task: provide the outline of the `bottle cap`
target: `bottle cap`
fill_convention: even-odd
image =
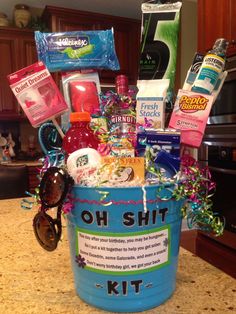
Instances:
[[[118,75],[115,80],[116,90],[118,94],[126,94],[128,91],[128,79],[126,75]]]
[[[89,122],[91,121],[91,117],[89,112],[72,112],[70,115],[70,122],[74,122],[83,121]]]
[[[213,48],[214,49],[220,48],[221,49],[225,51],[226,50],[228,45],[228,41],[224,38],[218,38],[215,42]]]
[[[126,75],[121,74],[121,75],[116,76],[116,83],[119,84],[119,83],[128,84],[128,79]]]

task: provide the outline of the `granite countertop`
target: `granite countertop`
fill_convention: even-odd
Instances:
[[[34,314],[44,313],[69,314],[87,314],[110,313],[95,308],[86,304],[77,296],[74,288],[72,272],[70,264],[69,248],[66,231],[63,227],[63,238],[55,252],[46,252],[40,247],[35,239],[32,228],[32,219],[36,212],[36,207],[31,210],[23,210],[20,206],[21,199],[0,200],[0,239],[1,243],[0,248],[0,313],[9,314],[15,313]],[[141,313],[152,314],[187,314],[191,313],[196,314],[215,313],[219,314],[236,312],[236,280],[187,251],[180,248],[179,262],[176,291],[170,299],[160,306]]]

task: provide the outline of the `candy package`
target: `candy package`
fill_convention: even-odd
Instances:
[[[110,185],[117,186],[123,186],[121,185],[132,186],[139,185],[143,184],[145,178],[144,161],[144,157],[121,157],[117,158],[113,156],[106,156],[102,158],[103,170],[100,171],[104,171],[104,176],[108,175],[108,180]],[[105,172],[108,171],[108,173]]]
[[[154,3],[154,1],[145,1],[142,5],[142,25],[141,48],[139,72],[139,80],[145,80],[168,79],[171,81],[170,82],[167,94],[169,101],[173,98],[172,94],[174,89],[178,46],[178,36],[180,25],[180,12],[182,5],[180,1],[172,3],[164,1],[168,3],[160,3],[161,1]]]
[[[50,72],[63,71],[67,71],[83,69],[102,69],[119,70],[119,63],[116,54],[114,40],[113,29],[107,30],[85,31],[60,32],[56,33],[43,33],[39,31],[35,31],[35,38],[38,55],[39,60],[43,61],[46,65]]]
[[[56,84],[53,79],[48,70],[42,62],[37,62],[16,72],[7,76],[12,90],[22,108],[33,127],[36,127],[48,120],[53,120],[57,116],[69,109]]]

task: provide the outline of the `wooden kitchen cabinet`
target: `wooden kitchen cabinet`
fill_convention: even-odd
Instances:
[[[7,75],[16,71],[37,61],[37,56],[35,43],[34,38],[34,32],[31,30],[4,27],[0,27],[0,49],[1,53],[0,64],[0,120],[18,120],[25,117],[16,99],[11,90],[7,79]]]
[[[139,52],[140,46],[141,21],[133,19],[101,14],[90,12],[54,7],[47,5],[43,13],[43,18],[49,29],[53,32],[65,31],[94,30],[102,30],[114,28],[114,34],[116,51],[120,65],[120,71],[107,71],[103,70],[99,72],[100,81],[103,83],[114,83],[115,77],[119,74],[124,74],[128,76],[130,84],[136,84],[138,73]]]
[[[40,181],[38,177],[39,173],[39,168],[41,167],[29,166],[28,167],[29,183],[29,192],[33,194],[35,194],[35,187],[36,189],[39,185]]]
[[[211,234],[208,234],[201,231],[197,231],[196,244],[196,255],[201,258],[205,260],[209,263],[220,269],[234,278],[236,278],[236,234],[225,230],[222,236],[217,237]]]
[[[217,38],[225,38],[229,41],[236,40],[236,0],[198,0],[198,51],[204,53],[211,49],[214,43]]]

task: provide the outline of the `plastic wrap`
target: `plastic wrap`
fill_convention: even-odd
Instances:
[[[116,55],[114,41],[113,29],[110,30],[88,31],[56,32],[58,33],[43,33],[39,31],[35,31],[35,38],[38,55],[39,60],[43,61],[46,65],[50,72],[63,71],[68,71],[82,69],[102,69],[119,70],[119,63]]]

